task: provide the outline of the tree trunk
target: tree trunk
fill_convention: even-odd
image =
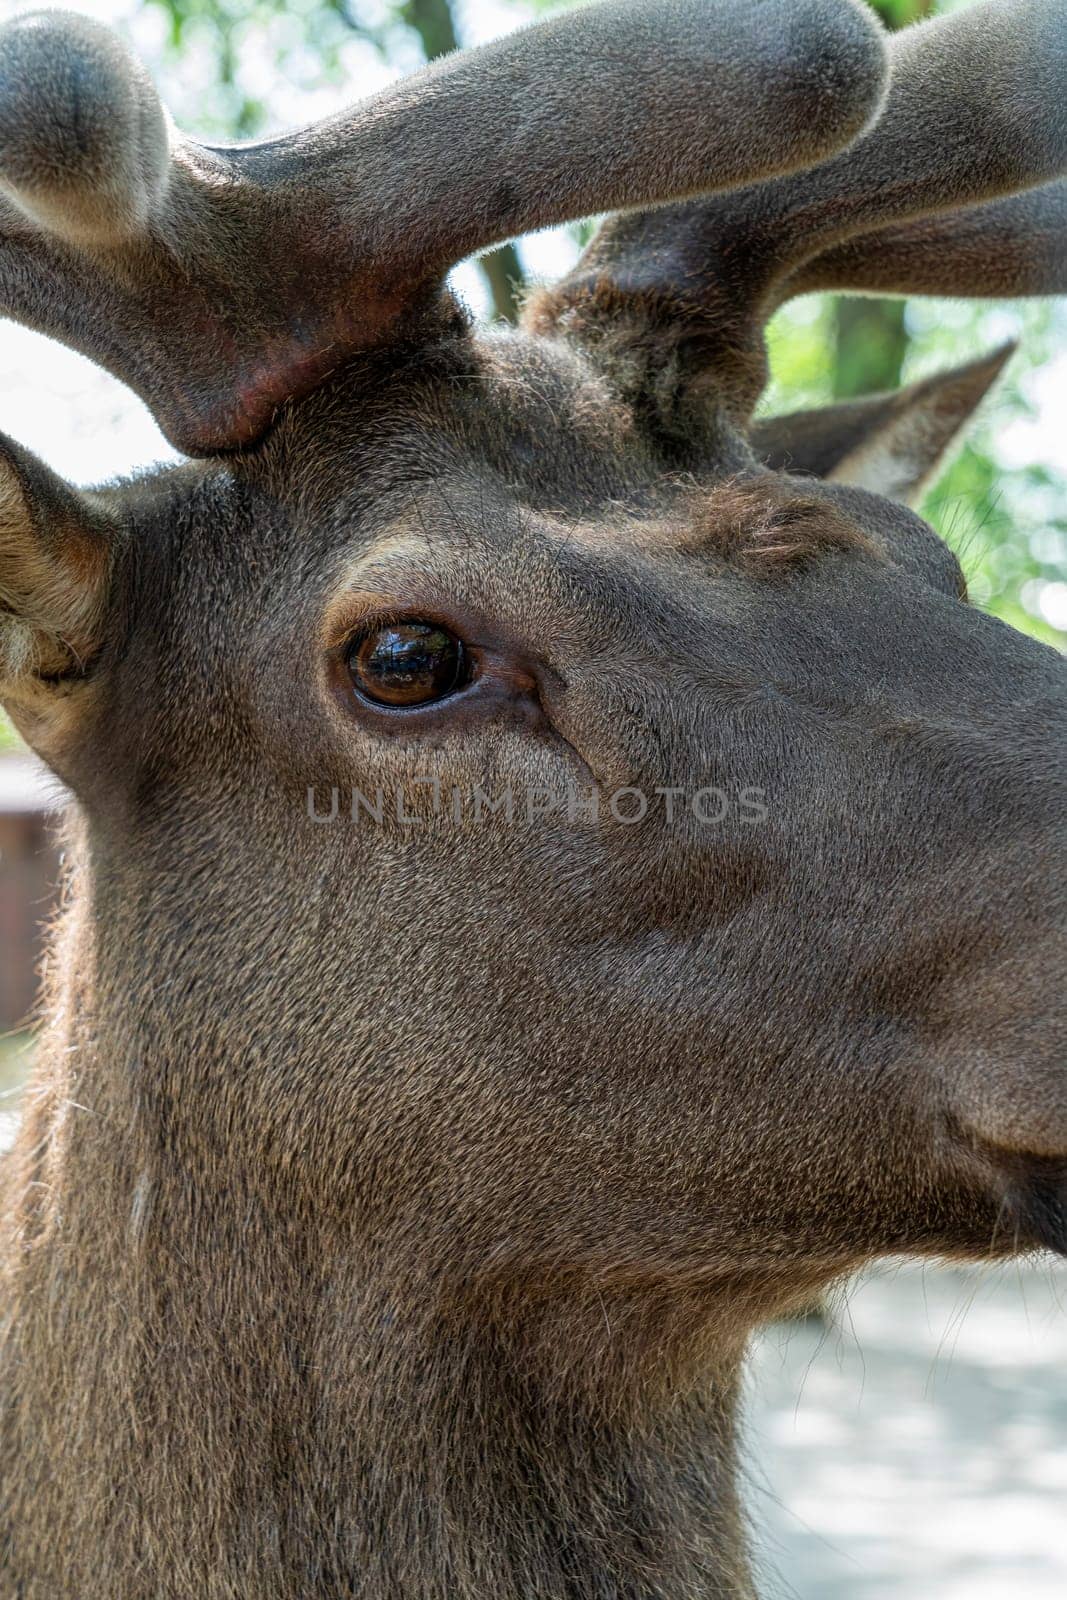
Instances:
[[[833,317],[833,391],[835,398],[846,398],[899,386],[908,340],[904,319],[905,303],[901,300],[840,296],[836,300]]]

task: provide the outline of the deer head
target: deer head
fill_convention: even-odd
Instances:
[[[0,689],[19,727],[76,795],[69,907],[52,962],[49,1031],[10,1179],[2,1557],[22,1597],[749,1594],[731,1475],[733,1392],[749,1330],[879,1252],[981,1256],[1067,1243],[1067,1083],[1063,1055],[1064,663],[968,604],[957,560],[906,505],[998,372],[1004,353],[894,396],[753,424],[769,312],[805,289],[999,295],[1065,288],[1066,21],[1060,0],[990,0],[887,40],[855,0],[722,0],[714,7],[617,0],[443,62],[330,122],[257,146],[218,150],[179,138],[122,45],[84,18],[40,12],[0,33],[0,304],[90,355],[140,393],[189,464],[87,494],[67,487],[10,441],[0,457]],[[574,272],[530,304],[521,331],[477,333],[443,285],[450,264],[502,238],[604,209],[613,213]]]

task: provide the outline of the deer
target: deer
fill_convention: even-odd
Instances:
[[[176,133],[147,75],[116,35],[79,14],[31,12],[0,30],[0,308],[88,356],[140,394],[183,459],[126,481],[76,489],[9,438],[0,443],[0,697],[24,738],[69,790],[63,897],[46,958],[42,1033],[3,1187],[0,1590],[19,1600],[564,1600],[738,1600],[757,1584],[739,1478],[745,1357],[755,1332],[879,1256],[984,1261],[1067,1247],[1067,1084],[1064,999],[1067,670],[1060,655],[970,604],[958,559],[911,507],[1006,362],[1004,350],[891,394],[792,415],[760,416],[769,315],[802,292],[1030,297],[1067,288],[1067,19],[1059,0],[985,0],[890,36],[860,0],[608,0],[448,57],[327,122],[257,144],[213,148]],[[479,328],[447,285],[453,265],[509,237],[604,213],[578,265],[528,298],[519,327]],[[503,793],[554,797],[508,815]]]

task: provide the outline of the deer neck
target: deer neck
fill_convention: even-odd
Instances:
[[[688,1319],[653,1294],[518,1284],[461,1296],[415,1242],[369,1237],[359,1218],[324,1212],[232,1150],[227,1158],[175,1122],[149,1090],[155,1038],[130,1036],[128,1012],[108,1016],[75,905],[58,1024],[45,1044],[9,1178],[0,1448],[0,1561],[23,1600],[74,1592],[88,1600],[163,1600],[197,1594],[207,1600],[342,1600],[518,1600],[534,1592],[618,1600],[750,1594],[734,1488],[734,1401],[741,1354],[737,1339],[689,1379],[663,1359],[665,1328]]]

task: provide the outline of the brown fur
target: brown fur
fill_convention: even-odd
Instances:
[[[349,182],[391,118],[415,117],[411,149],[460,162],[464,183],[450,202],[465,247],[554,211],[688,194],[714,155],[753,178],[738,113],[763,93],[758,171],[842,146],[882,95],[882,51],[869,19],[846,0],[754,7],[717,6],[723,99],[708,93],[692,7],[587,11],[430,75],[339,124],[233,156],[234,167],[279,183],[255,227],[277,226],[255,273],[243,224],[266,190],[235,187],[229,300],[205,268],[187,287],[213,307],[200,329],[177,315],[151,240],[129,255],[104,308],[95,250],[13,224],[0,245],[0,277],[20,312],[105,355],[204,451],[243,447],[78,498],[13,448],[0,580],[26,627],[74,616],[68,525],[106,541],[107,567],[87,574],[90,635],[56,677],[6,672],[0,692],[25,733],[73,790],[66,908],[48,957],[45,1033],[4,1187],[0,1419],[0,1594],[31,1600],[746,1600],[753,1592],[736,1484],[737,1395],[750,1331],[879,1253],[978,1258],[1067,1243],[1067,1091],[1063,1071],[1064,663],[960,601],[958,563],[916,516],[856,484],[798,481],[756,461],[728,358],[691,384],[687,328],[665,331],[621,298],[612,334],[560,317],[530,331],[480,336],[421,274],[408,281],[388,253],[351,252],[324,182],[341,147],[338,190],[440,240],[444,221],[421,165],[409,195]],[[565,120],[515,157],[481,148],[547,71],[593,81],[581,34],[656,38],[689,132],[669,162],[670,123],[641,151]],[[442,703],[394,715],[360,701],[345,674],[345,647],[368,617],[433,618],[462,636],[478,666],[473,683]],[[317,314],[343,338],[330,372],[295,365],[273,274],[301,184],[303,151],[327,218]],[[915,399],[908,436],[922,473],[976,396],[967,382]],[[81,115],[100,114],[115,59],[83,22],[58,39],[83,68]],[[809,430],[835,460],[881,438],[878,408]],[[520,815],[432,806],[428,779],[446,796],[514,791]],[[200,242],[215,238],[219,198],[186,148]],[[356,258],[364,284],[392,283],[404,338],[373,295],[335,299]],[[292,397],[267,428],[242,387],[250,369]],[[25,153],[33,77],[2,80]],[[633,824],[606,803],[622,787],[659,799]],[[701,819],[688,797],[718,786],[731,801],[720,821]],[[346,800],[380,789],[391,797],[374,823]],[[574,185],[554,181],[571,144]],[[72,148],[46,117],[39,138]]]
[[[680,549],[718,553],[723,559],[747,575],[770,577],[833,552],[877,554],[877,545],[841,511],[820,498],[802,499],[793,487],[780,480],[727,480],[708,494],[697,496],[693,512],[691,539],[677,541]]]
[[[16,446],[0,444],[0,680],[56,678],[84,670],[90,663],[103,612],[116,529],[88,497],[79,497]]]

